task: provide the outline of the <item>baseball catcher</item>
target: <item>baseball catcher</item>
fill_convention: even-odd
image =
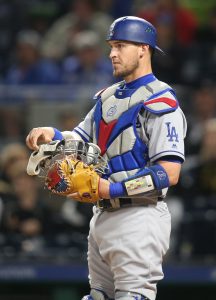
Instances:
[[[27,146],[33,150],[38,150],[30,160],[30,172],[45,171],[45,185],[52,192],[58,194],[68,194],[80,201],[95,202],[88,237],[88,260],[90,293],[82,300],[156,300],[157,284],[163,277],[162,261],[169,247],[171,224],[171,217],[165,200],[168,189],[177,184],[182,164],[185,158],[184,151],[184,139],[186,135],[187,123],[183,112],[180,107],[175,92],[171,86],[157,79],[152,70],[152,57],[155,52],[164,53],[157,45],[157,35],[156,28],[146,20],[131,16],[126,16],[115,20],[109,29],[106,39],[110,49],[110,58],[112,62],[114,76],[123,80],[96,93],[94,97],[95,104],[85,117],[73,130],[60,132],[57,128],[49,127],[32,128],[26,139]],[[60,140],[83,140],[72,146],[61,144]],[[48,143],[52,140],[57,142],[42,146],[38,149],[40,143]],[[106,174],[107,166],[105,161],[100,159],[100,155],[108,161],[109,169]],[[101,155],[98,148],[95,144],[101,149]]]
[[[44,178],[44,183],[46,188],[53,193],[62,196],[72,195],[77,200],[83,202],[94,203],[100,199],[98,190],[100,175],[106,172],[107,168],[107,163],[100,155],[100,149],[97,145],[90,143],[86,143],[82,141],[74,140],[61,141],[57,140],[58,141],[53,141],[48,144],[43,144],[40,146],[38,151],[34,151],[31,155],[27,167],[27,173],[32,176],[36,175]]]

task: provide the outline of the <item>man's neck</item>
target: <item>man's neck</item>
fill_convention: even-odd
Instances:
[[[125,77],[124,78],[125,82],[128,83],[137,79],[144,76],[152,73],[152,69],[150,65],[144,65],[143,68],[139,68],[136,70],[131,74]]]
[[[136,89],[140,87],[140,86],[144,86],[157,79],[156,78],[152,73],[149,74],[145,75],[134,80],[124,84],[123,89]]]

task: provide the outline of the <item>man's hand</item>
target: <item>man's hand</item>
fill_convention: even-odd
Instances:
[[[110,197],[109,190],[110,182],[107,180],[100,178],[99,181],[99,195],[101,199],[109,199]],[[66,196],[69,198],[70,198],[80,201],[80,197],[79,193],[73,193]]]
[[[54,129],[51,127],[39,127],[37,128],[33,128],[29,133],[26,139],[26,143],[29,148],[33,150],[38,150],[39,148],[39,144],[47,143],[51,142],[55,134]]]
[[[109,181],[102,178],[100,178],[99,185],[99,195],[101,199],[109,199],[110,197],[109,189],[110,183]]]

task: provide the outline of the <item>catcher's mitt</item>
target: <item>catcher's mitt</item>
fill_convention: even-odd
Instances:
[[[79,196],[78,200],[85,202],[95,202],[100,199],[98,191],[99,181],[100,176],[97,174],[92,165],[89,166],[81,161],[73,158],[73,157],[68,156],[63,159],[55,161],[51,166],[48,172],[46,177],[45,184],[49,190],[56,194],[61,195],[67,195],[78,192]]]
[[[83,202],[88,202],[92,203],[97,201],[100,199],[98,190],[100,175],[106,172],[107,168],[108,168],[107,163],[100,155],[100,150],[98,146],[91,143],[85,143],[81,141],[70,140],[68,141],[56,141],[46,144],[40,146],[39,151],[35,151],[31,154],[27,168],[27,173],[30,175],[36,175],[45,178],[45,186],[50,191],[55,194],[64,196],[76,193],[79,196],[73,197],[77,200]]]

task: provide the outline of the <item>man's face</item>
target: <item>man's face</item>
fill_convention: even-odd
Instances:
[[[139,66],[139,61],[140,51],[139,53],[140,46],[133,43],[128,42],[124,41],[109,41],[108,44],[109,44],[111,49],[110,54],[110,58],[112,62],[113,68],[113,75],[117,77],[122,77],[124,78],[134,73],[135,71]]]
[[[28,44],[22,43],[21,43],[17,45],[17,58],[19,62],[20,63],[26,65],[30,65],[34,63],[37,59],[38,55],[38,50],[34,47]]]

